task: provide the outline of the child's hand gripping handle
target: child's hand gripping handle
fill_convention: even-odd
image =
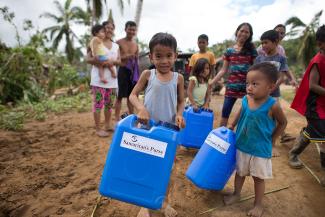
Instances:
[[[131,127],[129,128],[135,127],[140,129],[144,129],[149,130],[153,125],[154,127],[155,123],[154,121],[150,119],[145,123],[141,123],[136,115],[132,114],[130,115],[124,115],[126,116],[122,118],[119,123],[122,123],[122,121],[125,125]],[[137,125],[140,123],[140,126]]]
[[[183,117],[184,116],[178,115],[176,115],[175,121],[176,125],[180,128],[185,128],[185,121]]]

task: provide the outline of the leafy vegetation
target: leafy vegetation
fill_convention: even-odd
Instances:
[[[75,41],[79,39],[74,32],[71,27],[72,23],[77,22],[82,23],[89,24],[90,17],[88,13],[79,7],[72,7],[71,4],[72,0],[66,0],[65,4],[61,5],[59,1],[55,0],[54,3],[56,7],[60,14],[57,15],[47,12],[40,16],[51,19],[57,22],[56,24],[47,28],[42,31],[45,33],[50,32],[50,38],[53,42],[52,46],[56,51],[59,45],[59,44],[65,36],[65,53],[67,54],[67,58],[70,63],[74,60],[76,52],[75,49]]]
[[[9,47],[0,41],[0,129],[17,130],[22,129],[25,120],[33,119],[41,121],[46,120],[48,114],[54,113],[57,114],[68,111],[75,110],[81,112],[90,110],[90,97],[88,93],[83,93],[76,96],[72,96],[53,100],[49,97],[59,88],[63,87],[72,90],[73,88],[82,84],[87,87],[89,83],[89,70],[83,59],[82,49],[86,47],[89,42],[90,36],[91,16],[94,14],[93,21],[98,22],[98,18],[103,14],[105,4],[108,11],[106,0],[101,0],[85,1],[86,5],[86,10],[80,7],[72,6],[72,0],[67,0],[62,4],[57,0],[52,1],[57,9],[57,13],[50,13],[46,12],[39,18],[49,18],[56,22],[54,25],[42,30],[36,29],[31,20],[24,20],[23,25],[23,30],[28,32],[30,36],[29,41],[23,44],[15,20],[15,14],[9,10],[6,6],[0,8],[0,19],[10,24],[15,29],[15,36],[17,43],[17,47]],[[84,25],[88,30],[83,36],[77,36],[72,28],[73,25]],[[64,54],[61,54],[58,50],[61,43],[65,45]],[[119,5],[122,13],[124,8],[124,0],[118,0]],[[112,10],[108,16],[112,19]]]
[[[79,95],[68,97],[62,97],[57,100],[47,99],[41,102],[37,103],[21,103],[15,107],[11,108],[3,106],[0,107],[0,128],[8,130],[18,130],[22,129],[25,121],[29,119],[34,119],[39,121],[43,121],[47,119],[48,114],[60,114],[66,112],[72,111],[85,112],[90,110],[91,100],[91,96],[87,93],[80,93]]]
[[[288,34],[292,36],[298,36],[299,39],[298,44],[297,56],[301,61],[302,64],[306,67],[308,64],[311,58],[315,55],[316,51],[316,43],[315,38],[316,32],[318,28],[320,25],[320,18],[322,14],[322,10],[315,14],[315,15],[311,21],[308,25],[302,22],[299,18],[295,16],[288,19],[285,24],[291,26],[290,32]]]
[[[4,47],[0,47],[0,66],[1,64],[0,73],[0,99],[1,103],[12,102],[16,102],[24,98],[28,100],[35,101],[39,101],[42,97],[44,95],[44,91],[42,91],[42,85],[38,85],[41,83],[42,65],[41,57],[37,51],[34,47],[24,46],[26,47],[19,47],[11,49]]]

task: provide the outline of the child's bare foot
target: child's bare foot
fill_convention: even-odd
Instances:
[[[239,201],[240,199],[240,195],[234,194],[230,194],[232,195],[228,195],[224,196],[223,201],[225,205],[230,205],[235,203]]]
[[[279,157],[280,155],[280,153],[278,149],[274,147],[272,147],[272,157]]]
[[[248,216],[255,217],[261,217],[263,215],[263,211],[264,211],[262,206],[254,206],[254,208],[250,210],[247,214]]]
[[[165,217],[176,217],[177,215],[177,211],[168,204],[163,211]]]
[[[150,213],[148,209],[146,208],[144,208],[142,207],[137,215],[137,217],[150,217]]]

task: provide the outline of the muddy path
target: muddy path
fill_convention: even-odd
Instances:
[[[23,130],[19,132],[0,131],[0,217],[8,216],[13,217],[25,216],[29,217],[64,216],[90,216],[98,196],[98,185],[111,138],[100,138],[95,135],[91,112],[81,113],[76,112],[57,116],[53,115],[48,118],[46,122],[37,122],[33,121],[26,124]],[[273,159],[273,169],[274,179],[266,182],[266,191],[290,185],[288,189],[265,196],[265,211],[263,216],[325,217],[325,191],[305,169],[297,170],[290,169],[287,163],[287,152],[294,142],[279,145],[281,156]],[[188,150],[181,148],[177,150],[176,162],[172,175],[171,203],[181,217],[212,216],[224,217],[245,216],[247,211],[252,207],[253,199],[227,207],[222,205],[222,195],[233,188],[233,176],[224,190],[220,192],[203,190],[196,187],[185,177],[185,173],[197,150]],[[131,217],[136,215],[140,208],[136,206],[117,201],[103,198],[99,204],[95,216]],[[296,136],[305,124],[304,119],[295,112],[289,109],[287,103],[282,102],[289,121],[286,132]],[[322,175],[316,147],[313,143],[302,155],[302,159],[318,175]],[[212,105],[216,116],[215,126],[217,126],[223,100],[223,96],[213,96]],[[243,197],[254,193],[252,179],[247,179],[243,189]],[[215,206],[215,210],[202,215],[199,214]],[[156,211],[151,214],[157,217],[163,215]]]

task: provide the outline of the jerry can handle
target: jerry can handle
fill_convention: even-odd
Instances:
[[[156,126],[162,126],[166,128],[171,129],[175,131],[180,131],[180,128],[176,125],[171,123],[160,121],[159,120],[157,124],[156,122]]]
[[[197,108],[199,109],[194,110],[192,106],[192,109],[195,114],[196,113],[200,113],[204,111],[205,112],[213,113],[213,110],[211,109],[206,109],[202,107]]]
[[[208,109],[206,109],[202,107],[200,109],[203,111],[211,113],[213,113],[213,110],[211,109],[206,108]]]
[[[152,126],[156,125],[155,124],[154,120],[150,119],[149,120],[147,124],[142,124],[138,122],[138,117],[135,115],[133,114],[128,116],[132,116],[132,121],[130,122],[131,126],[131,127],[135,127],[139,129],[150,130]]]

